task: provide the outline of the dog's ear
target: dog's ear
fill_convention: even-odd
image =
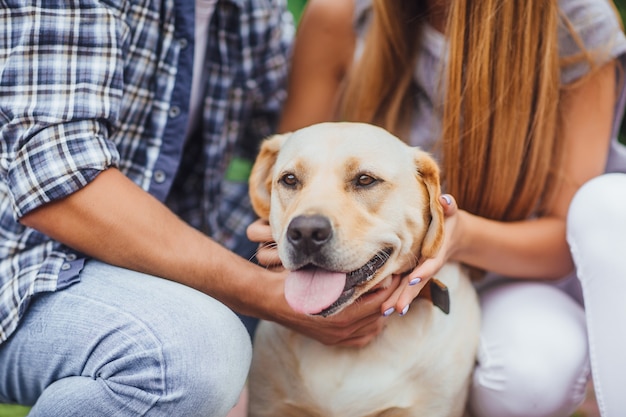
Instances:
[[[272,170],[277,158],[280,149],[289,134],[276,134],[264,140],[261,145],[260,151],[252,168],[249,180],[249,192],[253,208],[259,217],[266,220],[269,218],[271,189],[272,183]]]
[[[444,232],[444,218],[443,209],[439,200],[441,194],[439,168],[434,159],[426,152],[416,149],[415,152],[415,161],[418,177],[424,184],[427,190],[429,199],[430,221],[421,249],[421,255],[426,258],[430,258],[434,257],[440,248],[443,242]]]

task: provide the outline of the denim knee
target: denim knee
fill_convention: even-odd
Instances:
[[[234,406],[245,382],[251,359],[251,341],[245,327],[232,311],[216,300],[189,287],[170,281],[91,260],[84,265],[80,281],[61,291],[43,294],[34,298],[18,329],[0,350],[0,395],[12,402],[33,406],[30,416],[60,415],[69,417],[91,415],[139,416],[224,416]]]
[[[236,403],[245,382],[251,358],[251,343],[247,331],[236,315],[223,305],[209,297],[198,293],[188,297],[191,289],[184,288],[177,292],[169,292],[156,297],[151,309],[108,305],[99,308],[97,312],[110,321],[110,325],[101,323],[97,329],[84,331],[80,338],[91,345],[68,347],[62,366],[53,366],[54,358],[48,358],[51,383],[42,391],[31,412],[32,416],[62,415],[67,416],[99,415],[140,416],[225,416]],[[65,303],[72,297],[64,297]]]
[[[175,336],[168,344],[163,346],[165,361],[163,366],[167,389],[164,395],[157,401],[156,407],[176,411],[172,415],[225,416],[236,403],[245,383],[251,359],[251,342],[248,332],[238,317],[223,305],[212,299],[207,299],[209,305],[205,306],[206,314],[198,314],[193,320],[173,323],[176,327]]]

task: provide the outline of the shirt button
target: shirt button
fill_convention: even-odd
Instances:
[[[180,49],[183,50],[187,48],[188,44],[188,40],[185,38],[180,38],[178,41]]]
[[[69,262],[75,261],[77,258],[77,256],[75,254],[71,253],[67,255],[66,260]]]
[[[64,263],[61,267],[62,270],[65,271],[69,270],[71,267],[72,266],[68,263]]]
[[[169,110],[168,114],[170,118],[175,118],[179,116],[181,112],[180,108],[177,106],[172,106]]]
[[[157,170],[154,174],[154,179],[156,183],[160,183],[159,184],[164,182],[166,178],[166,176],[165,172],[161,170]]]

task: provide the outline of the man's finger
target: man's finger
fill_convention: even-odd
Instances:
[[[262,219],[258,219],[248,226],[246,232],[249,239],[254,242],[265,242],[273,240],[270,227],[267,221]]]

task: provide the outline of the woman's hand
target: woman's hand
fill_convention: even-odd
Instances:
[[[412,301],[416,297],[429,281],[443,266],[452,256],[453,249],[456,245],[458,231],[457,224],[460,211],[453,197],[445,193],[439,198],[444,210],[445,219],[445,234],[443,243],[436,257],[425,260],[421,263],[412,271],[402,278],[400,285],[393,293],[382,305],[382,309],[383,315],[388,316],[396,312],[402,315],[406,314]]]

